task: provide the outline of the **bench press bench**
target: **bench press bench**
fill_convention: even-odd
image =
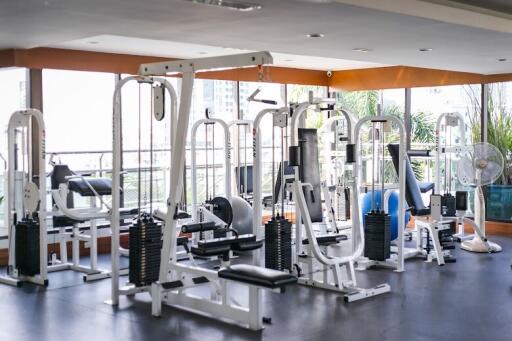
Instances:
[[[285,291],[286,286],[297,283],[297,277],[291,274],[275,270],[247,264],[235,264],[216,271],[200,268],[186,268],[195,272],[195,276],[189,280],[181,279],[173,282],[161,283],[153,283],[151,287],[152,303],[152,316],[161,317],[161,302],[178,308],[182,307],[215,318],[226,319],[253,330],[262,330],[264,321],[263,315],[262,289],[281,293]],[[235,283],[248,286],[248,305],[244,307],[229,296],[229,285]],[[202,297],[186,293],[186,289],[200,285],[211,284],[216,281],[220,286],[220,290],[213,290],[210,297]],[[182,266],[178,265],[178,272]],[[212,289],[217,288],[213,284]]]

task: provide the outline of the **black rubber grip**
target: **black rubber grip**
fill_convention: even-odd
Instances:
[[[432,151],[430,150],[409,150],[407,153],[409,157],[429,157],[431,156],[430,152]]]
[[[261,99],[261,102],[266,104],[273,105],[277,105],[277,101],[271,100],[267,100],[263,99],[262,101]]]
[[[355,163],[355,144],[347,144],[346,147],[346,163]]]

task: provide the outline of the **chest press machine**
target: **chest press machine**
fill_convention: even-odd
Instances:
[[[136,288],[119,288],[119,261],[117,252],[119,245],[119,195],[114,191],[112,207],[112,240],[113,260],[112,291],[111,304],[118,306],[120,295],[131,295],[142,292],[149,292],[151,296],[153,316],[162,316],[162,304],[188,310],[215,318],[230,320],[254,330],[262,329],[262,304],[261,289],[267,289],[280,291],[286,286],[296,282],[296,278],[289,274],[244,264],[233,265],[217,271],[190,265],[177,263],[177,238],[176,229],[178,221],[177,215],[183,184],[186,134],[188,129],[193,84],[196,71],[230,67],[260,66],[272,63],[272,58],[268,51],[238,55],[146,64],[140,65],[139,74],[145,76],[157,74],[182,73],[181,94],[178,119],[173,138],[173,152],[171,160],[170,185],[166,216],[164,220],[163,235],[158,280],[147,286]],[[114,100],[113,181],[115,188],[120,182],[120,119],[119,104]],[[229,294],[228,286],[234,284],[248,287],[249,304],[246,308],[234,303]],[[210,287],[210,294],[206,297],[192,294],[188,290],[200,286]]]
[[[298,123],[300,118],[311,105],[318,106],[331,100],[314,99],[310,98],[310,102],[299,105],[292,119],[291,144],[289,153],[290,157],[290,165],[295,167],[295,177],[292,186],[293,195],[297,205],[295,231],[295,262],[299,283],[305,285],[343,293],[345,302],[351,302],[379,295],[390,291],[389,284],[381,284],[371,288],[362,288],[358,287],[355,271],[355,262],[362,255],[364,248],[364,232],[358,215],[354,213],[352,224],[352,242],[353,246],[351,252],[344,256],[336,256],[332,254],[328,254],[329,248],[339,244],[341,240],[347,240],[346,235],[332,234],[318,235],[315,231],[312,218],[313,216],[311,208],[316,206],[315,220],[319,220],[322,215],[322,211],[320,194],[318,174],[318,153],[316,129],[298,129]],[[359,193],[357,182],[352,182],[352,202],[357,202]],[[301,238],[305,230],[306,239]],[[317,189],[315,194],[315,184]],[[350,139],[346,142],[351,143]]]

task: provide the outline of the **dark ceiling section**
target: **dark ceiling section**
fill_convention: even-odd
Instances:
[[[499,12],[506,14],[512,15],[512,0],[449,0],[456,3],[478,7],[483,9],[488,10]]]

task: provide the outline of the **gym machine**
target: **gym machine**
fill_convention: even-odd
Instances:
[[[289,113],[289,107],[282,107],[280,108],[270,108],[261,110],[255,117],[253,125],[253,194],[253,210],[254,214],[253,223],[253,234],[259,239],[264,238],[264,231],[262,225],[261,219],[263,215],[262,179],[263,169],[261,133],[261,123],[264,117],[271,114],[273,127],[277,119],[283,115],[287,116]]]
[[[452,113],[442,113],[439,117],[436,124],[436,143],[435,166],[435,181],[434,194],[442,195],[441,199],[442,213],[443,216],[455,216],[457,212],[456,205],[456,198],[451,193],[452,188],[453,157],[459,157],[465,151],[466,145],[466,127],[463,116],[457,112]],[[464,224],[458,222],[456,233],[452,236],[459,242],[472,239],[474,235],[466,235],[464,229]],[[458,139],[453,132],[455,128],[458,133]],[[444,166],[444,171],[442,171],[442,163]],[[444,177],[444,184],[441,183]]]
[[[191,255],[203,257],[221,257],[221,267],[229,266],[233,251],[250,251],[260,248],[263,244],[263,240],[256,240],[255,236],[251,234],[252,214],[252,209],[247,201],[237,196],[231,196],[231,149],[229,125],[220,119],[210,118],[207,114],[207,118],[199,120],[193,125],[191,133],[192,207],[192,222],[181,227],[182,232],[194,232],[193,245],[190,249]],[[202,124],[205,129],[205,155],[206,199],[204,204],[198,205],[197,192],[198,179],[197,174],[197,131]],[[216,196],[215,147],[215,128],[218,124],[221,128],[224,138],[224,196]],[[212,162],[213,168],[212,175],[212,191],[210,192],[209,180],[208,135],[212,137]],[[211,127],[211,134],[207,133]]]
[[[45,142],[45,128],[42,113],[35,109],[15,111],[10,118],[8,126],[8,162],[6,202],[8,214],[5,218],[8,223],[8,263],[6,275],[0,276],[0,283],[21,287],[22,282],[29,282],[40,285],[47,286],[49,269],[48,262],[47,229],[46,223],[47,211],[46,203]],[[37,146],[37,150],[32,150],[33,145]]]
[[[332,251],[340,251],[341,241],[347,239],[346,235],[332,233],[320,235],[316,233],[312,219],[311,208],[320,206],[320,218],[321,214],[321,201],[319,188],[315,191],[314,184],[307,181],[315,181],[314,163],[318,163],[317,133],[315,129],[298,129],[298,122],[301,117],[312,104],[318,108],[321,103],[329,103],[331,99],[310,99],[310,101],[299,105],[292,118],[291,144],[289,154],[290,165],[295,168],[295,175],[291,190],[296,203],[295,246],[296,253],[294,258],[299,284],[330,290],[342,294],[346,302],[351,302],[379,295],[390,291],[390,286],[386,284],[381,284],[371,288],[362,288],[358,287],[355,271],[355,262],[362,254],[365,242],[363,230],[358,217],[354,216],[352,223],[352,250],[347,256],[335,255]],[[352,188],[351,193],[353,197],[350,202],[357,202],[359,192],[356,182],[348,182]],[[346,142],[350,145],[352,141],[351,122],[348,122],[349,132]],[[348,149],[347,161],[351,161],[353,150]],[[302,240],[302,230],[305,230],[306,239]],[[333,124],[336,119],[332,119],[327,124]],[[351,119],[345,114],[342,119]],[[306,167],[311,169],[306,172]]]
[[[417,249],[405,248],[405,235],[404,230],[405,226],[405,205],[406,179],[405,175],[407,154],[405,148],[405,129],[402,122],[395,116],[384,115],[384,116],[365,117],[360,119],[357,123],[354,129],[354,156],[355,162],[354,167],[355,198],[360,198],[360,191],[363,183],[362,140],[362,132],[364,125],[371,125],[370,139],[373,146],[372,165],[372,178],[375,178],[375,171],[378,167],[378,149],[374,146],[379,138],[381,143],[385,144],[385,139],[384,131],[390,131],[394,124],[397,128],[400,142],[396,167],[398,176],[398,192],[399,196],[398,203],[398,236],[394,245],[390,246],[390,253],[389,258],[383,259],[372,259],[360,256],[357,261],[358,269],[366,269],[373,266],[381,266],[393,269],[398,272],[405,271],[404,259],[416,256],[418,253]],[[363,226],[356,232],[364,234],[361,238],[364,240],[365,229],[364,224],[369,222],[363,221],[361,204],[360,200],[354,200],[353,205],[353,224]],[[387,215],[386,204],[387,199],[385,194],[382,194],[383,200],[380,209]],[[374,199],[374,181],[372,181],[372,202]],[[376,128],[380,128],[379,130],[380,136],[376,132]],[[381,179],[382,187],[385,179]],[[375,210],[375,204],[372,205]],[[384,160],[381,161],[383,166]]]
[[[51,174],[53,186],[51,192],[54,203],[51,210],[47,211],[45,133],[43,116],[38,110],[31,109],[15,112],[11,117],[8,130],[9,166],[7,174],[7,210],[9,261],[6,276],[0,277],[0,282],[18,286],[25,282],[48,286],[48,272],[68,270],[84,273],[84,282],[109,277],[110,272],[97,266],[97,220],[109,218],[109,211],[101,209],[108,206],[101,196],[111,194],[111,183],[109,179],[94,178],[73,173],[64,165],[54,165],[51,157],[50,162],[54,167]],[[91,204],[89,208],[77,208],[71,207],[73,193],[77,193],[84,197],[88,197]],[[88,243],[90,251],[90,266],[80,265],[80,242]],[[49,255],[48,244],[48,234],[50,230],[59,246],[60,257],[55,253]],[[67,241],[72,243],[71,261],[68,260]],[[52,229],[48,229],[47,220],[50,216],[54,219]],[[84,230],[78,225],[89,221],[89,226]],[[96,207],[96,200],[101,201],[102,207]]]
[[[315,98],[311,90],[307,101],[297,104],[293,110],[290,126],[291,131],[290,136],[290,146],[299,146],[299,124],[303,116],[304,116],[308,109],[313,109],[318,111],[322,110],[322,105],[330,106],[335,105],[335,98]],[[304,254],[302,241],[303,239],[303,230],[300,224],[301,220],[301,211],[296,211],[295,216],[296,222],[300,223],[296,224],[295,233],[295,252],[294,263],[297,264],[297,256]],[[317,186],[313,185],[314,196],[321,202],[321,194],[320,182]],[[315,220],[315,222],[319,222],[324,233],[325,234],[328,230],[322,216]],[[336,224],[336,220],[331,218],[329,222],[331,232],[332,231],[338,231]],[[294,167],[294,179],[299,180],[300,176],[298,167]],[[308,196],[309,204],[311,204],[312,198]],[[331,201],[330,197],[325,200]],[[320,212],[322,211],[320,203]],[[291,153],[290,156],[294,156]],[[314,205],[318,207],[319,205]]]
[[[232,265],[217,271],[177,262],[177,237],[178,209],[183,186],[186,135],[188,128],[193,85],[196,71],[232,67],[241,67],[257,65],[261,73],[263,65],[272,63],[272,56],[267,52],[256,52],[246,54],[145,64],[140,65],[139,74],[145,76],[157,74],[182,73],[181,94],[177,124],[173,138],[173,152],[171,162],[170,187],[164,226],[158,280],[147,286],[123,289],[119,288],[119,275],[112,276],[112,298],[109,303],[118,306],[120,295],[131,295],[141,292],[150,292],[152,304],[152,316],[162,316],[162,303],[216,318],[229,320],[254,330],[263,329],[261,289],[279,291],[288,285],[297,282],[294,276],[281,272],[244,264]],[[113,179],[114,187],[120,183],[120,108],[115,104],[113,124],[114,137],[113,146]],[[248,288],[248,306],[244,307],[233,303],[229,293],[229,285],[235,282]],[[119,246],[119,227],[117,223],[119,216],[119,195],[114,192],[112,208],[112,222],[113,226],[112,249],[116,251]],[[211,291],[209,297],[194,295],[188,290],[202,285],[210,287]],[[119,270],[118,257],[113,257],[113,271],[118,274]]]
[[[114,129],[112,188],[120,188],[121,178],[125,174],[121,168],[121,137],[122,133],[121,118],[122,113],[121,102],[122,89],[129,83],[136,82],[139,87],[138,130],[138,205],[135,218],[128,231],[130,249],[125,249],[120,246],[121,220],[123,220],[123,211],[120,207],[121,191],[113,191],[110,213],[110,221],[112,234],[111,241],[111,264],[112,292],[119,290],[114,284],[119,284],[119,276],[129,274],[130,282],[122,291],[139,291],[151,284],[151,280],[158,279],[159,259],[155,262],[154,258],[149,257],[149,252],[152,255],[159,254],[161,247],[160,243],[161,225],[157,220],[157,210],[153,211],[152,202],[152,191],[153,185],[152,172],[153,150],[153,120],[162,121],[165,117],[166,108],[165,93],[169,94],[170,102],[169,133],[172,139],[176,134],[177,108],[177,97],[175,89],[168,80],[162,77],[130,76],[124,78],[116,84],[113,97]],[[141,87],[145,84],[149,85],[151,89],[150,147],[150,202],[149,213],[142,208],[141,197],[141,142],[142,138],[141,95]],[[130,264],[128,269],[120,269],[120,255],[129,257]],[[174,155],[172,142],[170,148],[170,156]]]

